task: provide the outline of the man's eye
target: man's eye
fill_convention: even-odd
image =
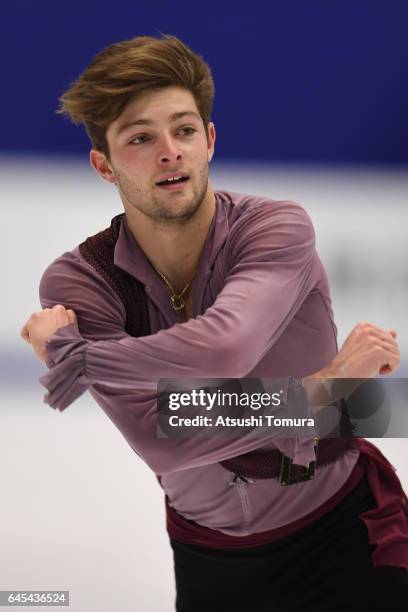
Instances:
[[[137,144],[142,144],[149,141],[150,139],[149,135],[143,134],[135,137],[130,140],[129,144],[134,144],[139,145]]]
[[[182,134],[183,135],[191,135],[197,131],[196,129],[190,126],[185,126],[187,127],[184,127],[179,130]]]

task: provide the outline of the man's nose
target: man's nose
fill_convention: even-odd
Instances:
[[[170,137],[163,137],[159,151],[158,159],[160,164],[168,165],[175,162],[180,161],[182,158],[181,152],[177,142]]]

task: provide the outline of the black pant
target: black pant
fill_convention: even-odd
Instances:
[[[219,549],[188,545],[171,540],[173,550],[177,596],[176,612],[360,612],[370,611],[399,612],[408,612],[408,572],[402,568],[386,566],[374,568],[371,559],[372,548],[369,544],[367,530],[357,514],[376,506],[365,476],[351,494],[336,507],[317,521],[296,534],[273,543],[249,549]]]

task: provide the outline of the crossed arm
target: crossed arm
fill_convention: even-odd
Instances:
[[[125,311],[119,299],[102,279],[91,274],[90,266],[73,255],[67,254],[52,264],[44,274],[40,287],[40,299],[44,310],[33,314],[22,328],[22,337],[31,344],[41,360],[47,363],[47,346],[50,366],[54,365],[51,353],[53,338],[60,328],[71,325],[72,347],[78,349],[82,339],[86,374],[90,381],[138,389],[149,379],[170,378],[242,378],[248,375],[272,347],[309,294],[319,282],[320,269],[316,264],[313,227],[305,211],[299,205],[283,206],[264,213],[264,209],[253,212],[236,225],[229,244],[230,258],[225,284],[214,303],[203,315],[146,337],[134,338],[125,334]],[[399,352],[395,332],[384,330],[363,321],[353,329],[335,359],[322,370],[312,375],[317,378],[345,377],[352,378],[365,378],[394,371],[399,364]],[[70,355],[67,339],[65,359]]]
[[[132,338],[124,330],[125,313],[121,303],[102,279],[95,280],[88,265],[69,253],[52,264],[42,279],[40,293],[43,310],[32,315],[23,327],[21,335],[31,345],[40,359],[48,365],[50,372],[42,379],[50,391],[48,401],[52,406],[63,409],[91,385],[104,393],[141,394],[141,401],[147,401],[145,393],[154,392],[158,378],[244,378],[270,349],[315,285],[313,262],[315,256],[313,228],[304,213],[297,211],[292,226],[283,225],[279,219],[255,234],[238,248],[224,287],[213,304],[202,316],[142,338]],[[322,391],[316,379],[344,377],[351,378],[365,378],[394,371],[400,362],[396,333],[362,322],[352,330],[338,354],[324,369],[302,380],[310,399]],[[243,447],[232,443],[227,453],[219,447],[213,452],[200,455],[199,445],[177,460],[172,454],[173,467],[193,465],[195,450],[197,461],[217,461],[257,447],[253,442]],[[156,468],[157,473],[168,460],[168,456]],[[267,332],[259,334],[259,321]]]

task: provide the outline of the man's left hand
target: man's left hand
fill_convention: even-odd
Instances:
[[[67,309],[62,305],[58,304],[51,308],[47,308],[41,311],[33,313],[21,330],[20,335],[27,343],[31,344],[39,359],[45,363],[47,358],[45,344],[59,328],[72,324],[77,325],[77,319],[73,310]]]

